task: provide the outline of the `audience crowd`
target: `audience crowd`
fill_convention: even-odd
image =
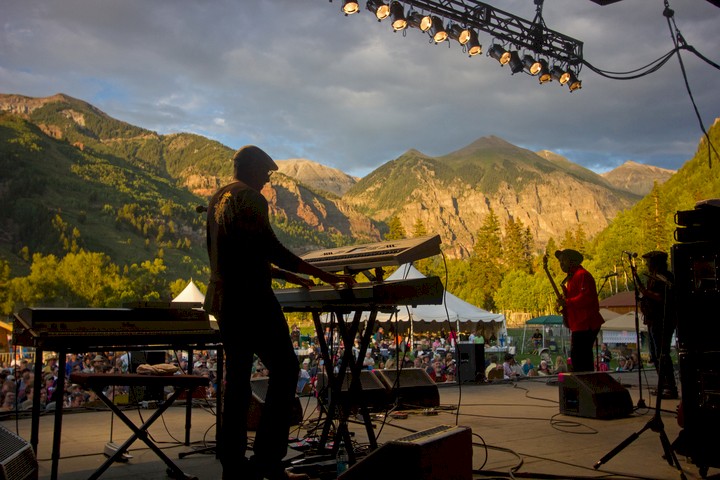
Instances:
[[[435,383],[455,382],[457,375],[457,335],[452,331],[448,334],[443,330],[435,334],[421,334],[413,341],[379,327],[371,337],[369,346],[364,352],[360,352],[360,337],[356,338],[352,346],[352,358],[356,361],[362,357],[362,368],[366,370],[408,368],[424,369]],[[65,364],[66,382],[62,400],[64,408],[90,407],[102,405],[92,391],[84,390],[69,379],[72,372],[132,373],[139,363],[146,363],[145,352],[105,352],[71,353],[67,355]],[[555,359],[544,358],[535,366],[528,357],[519,364],[511,353],[488,353],[484,367],[485,381],[505,381],[528,377],[553,375],[569,371],[564,357],[558,354]],[[29,357],[12,363],[0,365],[0,412],[33,409],[34,363]],[[298,395],[311,395],[316,393],[318,382],[326,368],[317,336],[302,336],[298,327],[292,326],[291,335],[301,366],[297,389]],[[200,396],[211,399],[217,394],[217,351],[197,351],[193,353],[192,369],[186,352],[165,351],[158,359],[158,352],[153,352],[155,363],[167,363],[177,366],[177,373],[189,373],[206,376],[210,379],[210,384]],[[50,353],[44,360],[41,371],[42,376],[39,400],[41,409],[52,410],[57,403],[58,358]],[[334,371],[340,371],[345,354],[344,346],[338,337],[337,329],[331,330],[329,326],[323,334]],[[118,404],[135,402],[138,393],[127,387],[116,387],[104,392]],[[473,343],[486,343],[486,332],[478,331],[460,337]],[[251,372],[252,378],[267,377],[268,371],[257,358]],[[609,369],[607,346],[603,345],[604,352],[600,355],[598,370]],[[620,371],[637,367],[637,356],[633,354],[634,366],[624,357],[619,357]],[[489,345],[500,345],[491,331],[487,341]]]

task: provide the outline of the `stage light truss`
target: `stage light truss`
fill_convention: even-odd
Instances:
[[[488,33],[500,41],[514,46],[518,49],[525,49],[533,52],[538,56],[543,56],[575,68],[577,71],[581,67],[583,58],[583,42],[546,27],[541,17],[531,21],[501,10],[479,1],[471,0],[401,0],[400,3],[411,8],[439,16],[451,22]]]
[[[471,57],[479,55],[483,50],[478,38],[478,31],[486,32],[493,37],[487,54],[498,61],[501,66],[508,65],[512,74],[524,72],[537,77],[540,84],[554,81],[562,85],[567,85],[571,93],[583,87],[577,76],[583,65],[582,42],[546,27],[542,14],[543,0],[535,0],[536,10],[535,18],[530,21],[476,0],[366,0],[366,6],[380,21],[391,16],[393,31],[404,31],[409,27],[429,33],[433,41],[438,44],[450,39],[456,40]],[[347,16],[360,11],[359,0],[343,0],[342,12]],[[548,64],[552,60],[552,69]]]

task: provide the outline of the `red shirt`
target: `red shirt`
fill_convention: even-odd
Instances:
[[[569,280],[562,285],[566,301],[565,311],[567,316],[568,324],[571,331],[599,330],[604,321],[599,311],[599,303],[595,281],[591,274],[580,265],[571,267],[569,271]]]

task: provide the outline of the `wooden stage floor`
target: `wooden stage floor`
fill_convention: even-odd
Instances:
[[[649,479],[701,478],[698,468],[683,457],[679,457],[682,472],[665,462],[660,432],[644,429],[655,413],[656,398],[648,390],[656,384],[655,372],[646,370],[640,376],[635,372],[609,374],[630,391],[634,410],[628,417],[605,420],[560,414],[558,378],[554,377],[531,377],[514,383],[482,384],[469,383],[439,385],[440,407],[432,411],[410,411],[405,419],[380,414],[373,415],[373,423],[379,445],[408,434],[441,425],[457,425],[470,427],[473,435],[473,478]],[[108,411],[85,411],[64,415],[59,478],[63,480],[87,479],[105,459],[102,453],[107,442],[122,443],[129,435],[129,429]],[[198,453],[179,459],[179,454],[203,446],[214,437],[214,410],[199,405],[193,408],[191,446],[184,445],[185,409],[174,405],[150,429],[151,437],[186,473],[202,480],[221,479],[221,466],[213,454]],[[129,462],[113,464],[100,478],[111,480],[154,480],[166,478],[165,464],[139,440],[131,446]],[[53,415],[41,417],[38,456],[40,480],[50,479]],[[665,432],[672,443],[680,430],[676,420],[677,400],[662,400],[661,417]],[[0,424],[29,441],[30,418],[3,417]],[[618,445],[638,432],[637,438],[597,469],[592,467]],[[367,439],[363,423],[349,422],[357,445],[364,445]],[[302,397],[306,421],[317,417],[314,397]],[[141,409],[128,412],[131,417],[149,416],[153,411]],[[643,386],[642,398],[646,408],[638,408],[640,378]],[[720,478],[720,469],[709,468],[708,478]],[[298,426],[291,433],[305,439],[306,431]],[[303,453],[292,451],[290,456],[302,459]],[[328,478],[319,472],[312,478]]]

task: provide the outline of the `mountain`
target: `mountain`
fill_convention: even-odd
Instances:
[[[219,186],[231,180],[231,148],[198,135],[183,133],[164,135],[119,121],[81,100],[60,94],[45,98],[0,94],[0,166],[3,172],[0,187],[0,200],[17,205],[0,213],[0,258],[9,259],[14,266],[28,266],[19,253],[25,246],[31,252],[62,254],[73,245],[107,253],[120,266],[162,256],[173,278],[205,277],[204,217],[195,211]],[[604,178],[549,151],[539,154],[515,146],[498,137],[483,137],[461,149],[440,157],[431,157],[412,149],[360,180],[306,159],[279,160],[280,170],[262,192],[269,202],[277,235],[298,253],[320,248],[379,241],[387,230],[386,221],[397,215],[409,235],[420,219],[427,231],[440,233],[448,257],[463,258],[472,253],[478,229],[491,207],[503,226],[508,219],[523,222],[540,248],[550,238],[559,238],[581,226],[588,237],[597,234],[619,213],[641,198],[613,185]]]
[[[359,179],[349,175],[337,169],[325,166],[318,163],[305,159],[287,159],[285,160],[276,160],[280,172],[299,181],[304,184],[315,189],[331,193],[339,197],[345,194]]]
[[[647,195],[652,189],[655,182],[662,184],[666,182],[676,171],[653,166],[640,164],[632,161],[628,161],[618,167],[608,172],[601,174],[601,176],[614,186],[642,196]]]
[[[80,248],[105,253],[122,268],[156,258],[163,258],[169,278],[207,278],[207,257],[204,238],[204,217],[195,211],[218,187],[231,179],[231,149],[201,136],[183,133],[163,135],[116,120],[86,102],[61,94],[45,98],[33,98],[16,95],[0,95],[0,201],[13,207],[0,210],[0,259],[8,261],[15,275],[23,274],[29,266],[29,256],[34,253],[61,255]],[[361,241],[375,241],[381,238],[381,226],[355,211],[336,196],[314,191],[288,176],[280,174],[263,190],[269,201],[277,233],[287,245],[299,252]]]
[[[551,238],[559,239],[568,231],[574,232],[581,225],[588,238],[603,230],[618,213],[636,203],[641,197],[613,186],[597,174],[557,156],[550,159],[513,145],[498,137],[491,136],[481,138],[461,149],[440,157],[431,157],[411,149],[398,158],[385,164],[358,182],[343,198],[378,222],[397,216],[406,232],[412,232],[417,221],[421,220],[427,231],[440,233],[443,239],[445,251],[450,257],[466,257],[473,251],[476,234],[491,208],[503,227],[510,218],[521,223],[530,231],[539,249]]]

